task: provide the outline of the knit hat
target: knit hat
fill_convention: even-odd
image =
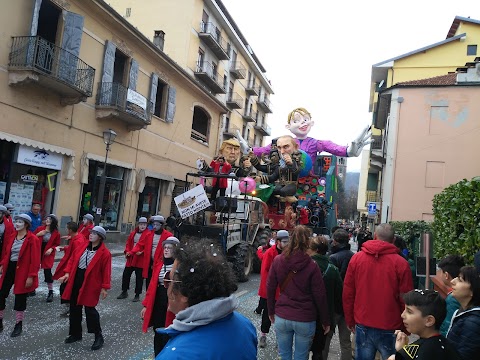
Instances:
[[[277,239],[289,238],[289,234],[288,231],[284,230],[279,230],[277,233]]]
[[[103,238],[105,241],[106,237],[106,231],[103,227],[99,226],[94,226],[91,231],[97,234]]]
[[[93,221],[94,219],[93,215],[87,213],[87,214],[84,215],[83,218],[89,220],[89,221]]]
[[[172,236],[171,236],[164,240],[162,246],[164,246],[168,244],[171,244],[177,246],[180,242],[176,237]]]
[[[138,221],[139,225],[141,223],[148,223],[148,221],[146,217],[140,217]]]
[[[19,214],[14,217],[14,220],[20,219],[26,222],[30,225],[31,225],[32,220],[30,216],[26,214]]]

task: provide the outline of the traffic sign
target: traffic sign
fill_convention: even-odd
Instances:
[[[377,213],[377,204],[374,202],[369,202],[368,205],[368,216],[371,217],[376,217]]]

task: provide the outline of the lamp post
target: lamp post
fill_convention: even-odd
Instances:
[[[103,131],[103,139],[106,146],[106,152],[103,170],[100,181],[99,191],[98,193],[96,205],[95,222],[96,225],[99,225],[100,220],[102,211],[104,192],[105,192],[106,174],[106,170],[108,155],[110,149],[110,145],[112,145],[117,135],[116,132],[111,129]]]

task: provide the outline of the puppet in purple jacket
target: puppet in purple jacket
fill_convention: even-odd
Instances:
[[[317,153],[327,152],[333,155],[342,156],[355,157],[359,156],[364,146],[370,143],[370,139],[371,133],[368,125],[358,137],[347,146],[341,146],[327,140],[318,140],[307,136],[315,122],[311,121],[311,115],[305,108],[297,108],[288,114],[288,121],[286,126],[295,136],[300,149],[306,152],[312,158],[312,164],[315,163]],[[237,131],[237,137],[241,145],[243,154],[253,150],[254,155],[260,157],[264,154],[270,154],[271,146],[249,148],[248,144],[241,136]]]

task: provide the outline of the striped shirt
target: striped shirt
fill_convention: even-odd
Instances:
[[[134,240],[134,244],[135,246],[138,242],[142,234],[141,232],[137,232],[134,236],[133,242]]]
[[[13,244],[12,245],[11,250],[10,261],[18,261],[19,255],[19,253],[24,242],[26,238],[26,234],[22,239],[15,239]]]
[[[173,263],[169,265],[166,265],[164,264],[160,271],[159,276],[158,282],[161,284],[163,284],[163,281],[166,273],[170,271],[171,271],[172,267],[173,267]]]
[[[90,246],[86,248],[80,259],[78,266],[79,269],[87,269],[88,266],[95,255],[97,250],[99,246],[96,247],[91,250],[89,248]]]
[[[161,235],[159,234],[154,234],[153,239],[152,247],[151,258],[154,259],[155,253],[159,243]]]
[[[49,241],[51,237],[51,232],[46,232],[43,236],[42,242],[44,242],[45,243]]]

